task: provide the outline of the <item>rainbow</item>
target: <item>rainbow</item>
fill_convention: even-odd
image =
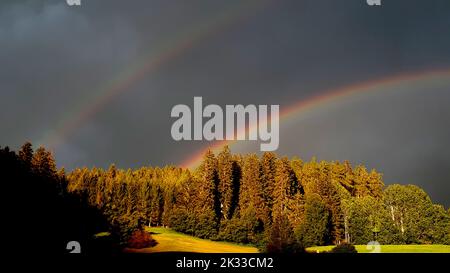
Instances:
[[[360,83],[336,89],[328,90],[319,93],[319,95],[313,96],[308,99],[295,103],[284,110],[280,112],[280,121],[301,115],[319,106],[325,106],[358,94],[369,94],[375,92],[385,92],[396,89],[394,87],[407,83],[421,81],[435,81],[443,78],[450,79],[450,69],[443,69],[441,70],[437,70],[422,72],[416,72],[378,79]],[[218,141],[197,153],[183,162],[181,166],[185,168],[194,168],[199,165],[205,153],[209,150],[216,152],[220,150],[226,145],[231,145],[237,142],[236,140],[226,140],[222,141]],[[244,134],[250,130],[257,130],[256,124],[251,124],[247,128],[237,134]]]
[[[254,2],[240,1],[237,5],[222,11],[219,15],[215,15],[200,24],[193,26],[189,30],[163,42],[157,46],[155,51],[148,52],[141,58],[133,63],[111,80],[94,89],[90,98],[83,99],[74,107],[66,112],[56,123],[55,128],[46,132],[37,143],[45,146],[53,150],[87,121],[109,104],[116,97],[126,92],[130,92],[132,84],[155,72],[163,66],[181,55],[198,44],[210,37],[226,30],[236,24],[247,19],[260,10],[266,8],[271,1],[269,0],[263,0]]]

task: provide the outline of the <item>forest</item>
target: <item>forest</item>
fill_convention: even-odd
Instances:
[[[385,185],[381,173],[361,165],[353,166],[348,162],[332,162],[281,157],[272,152],[265,152],[260,156],[253,154],[243,155],[231,153],[227,146],[217,154],[207,151],[200,165],[194,170],[173,166],[159,167],[144,167],[137,169],[121,169],[112,164],[108,169],[94,168],[79,168],[66,173],[64,169],[58,169],[52,154],[43,147],[33,150],[31,143],[25,143],[17,153],[0,147],[0,163],[3,179],[12,192],[21,192],[20,199],[15,199],[14,208],[11,212],[11,240],[27,240],[23,236],[31,228],[45,246],[57,252],[64,249],[68,239],[80,241],[86,251],[91,253],[120,251],[126,247],[151,246],[151,235],[144,231],[146,226],[163,226],[196,237],[255,245],[263,252],[278,253],[298,253],[310,246],[349,244],[366,244],[371,241],[377,241],[382,244],[450,244],[450,209],[446,210],[442,205],[433,203],[425,191],[415,185],[399,184]],[[101,240],[94,235],[108,231],[108,240]]]

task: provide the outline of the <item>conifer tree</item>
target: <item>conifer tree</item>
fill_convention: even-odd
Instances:
[[[263,196],[268,212],[270,222],[272,217],[273,197],[275,184],[276,166],[276,161],[277,159],[274,153],[270,152],[264,152],[261,159],[261,180],[263,191]]]
[[[305,209],[305,213],[303,221],[301,225],[295,231],[298,239],[303,247],[326,245],[325,244],[329,243],[329,228],[330,220],[328,210],[326,207],[325,203],[319,195],[315,193],[313,193],[306,197]]]
[[[32,144],[29,142],[25,142],[27,143],[23,144],[19,152],[19,157],[22,162],[26,164],[27,167],[31,166],[31,164],[33,157],[33,151]]]
[[[270,232],[269,243],[268,241],[267,250],[268,252],[277,253],[292,253],[296,252],[298,248],[297,245],[297,241],[294,236],[293,230],[291,225],[286,214],[275,214],[275,218],[273,219],[273,223]]]
[[[244,165],[242,171],[242,177],[241,194],[239,200],[239,206],[242,212],[246,207],[254,207],[257,220],[267,225],[269,222],[267,209],[264,202],[263,194],[263,189],[261,181],[260,167],[258,158],[254,153],[244,158]]]
[[[286,157],[276,160],[276,168],[275,181],[273,195],[272,222],[270,229],[270,236],[269,247],[277,251],[278,247],[290,245],[292,244],[292,224],[289,220],[289,216],[291,213],[289,204],[292,202],[293,196],[297,193],[298,187],[298,183],[296,179],[295,174],[291,167],[289,160]]]
[[[199,168],[200,176],[200,182],[198,196],[198,216],[197,231],[200,237],[208,238],[215,235],[215,231],[217,231],[218,223],[221,217],[220,212],[221,212],[219,196],[218,195],[218,183],[217,160],[211,150],[208,150],[205,155],[202,163]]]
[[[287,213],[287,204],[292,197],[298,190],[298,183],[289,161],[287,158],[283,158],[276,161],[276,172],[274,188],[273,195],[273,205],[272,214],[275,219],[276,214],[283,214]]]
[[[32,159],[31,163],[34,171],[39,174],[44,176],[51,177],[55,177],[57,173],[56,164],[52,154],[43,147],[39,147],[35,152]]]
[[[354,195],[355,189],[354,175],[353,172],[352,168],[349,162],[345,160],[344,164],[342,164],[338,162],[333,162],[331,165],[331,180],[335,183],[339,184],[343,187],[352,195]]]
[[[364,166],[360,165],[356,167],[354,171],[355,175],[355,195],[358,197],[363,197],[369,195],[370,195],[370,190],[368,186],[369,180],[369,174],[367,170]]]
[[[379,173],[375,171],[377,170],[372,169],[369,175],[367,186],[369,190],[371,196],[376,198],[379,199],[382,197],[383,193],[384,184],[382,180],[382,175]]]
[[[230,151],[228,146],[225,146],[218,156],[218,171],[219,185],[218,187],[220,198],[221,214],[224,219],[230,219],[234,211],[233,204],[233,197],[234,191],[233,186],[233,162]]]

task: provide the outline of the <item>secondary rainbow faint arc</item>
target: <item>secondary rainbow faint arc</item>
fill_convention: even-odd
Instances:
[[[315,107],[330,103],[358,94],[367,94],[375,92],[388,91],[390,87],[412,81],[426,80],[444,76],[450,78],[450,69],[443,69],[441,70],[437,70],[404,74],[369,81],[347,86],[341,88],[328,90],[323,92],[320,92],[319,95],[313,96],[308,99],[302,100],[288,107],[280,112],[280,121],[296,116],[309,110]],[[181,166],[185,168],[193,168],[199,165],[205,153],[209,150],[216,152],[226,145],[230,145],[236,142],[236,140],[224,140],[222,141],[218,141],[199,152],[182,163]],[[257,130],[256,124],[251,124],[247,130]],[[237,134],[243,134],[247,131],[241,131]]]
[[[83,124],[87,120],[104,107],[119,95],[132,90],[130,86],[141,79],[160,68],[163,65],[174,59],[200,42],[215,34],[216,34],[246,18],[252,11],[254,12],[267,6],[272,1],[268,0],[262,0],[249,4],[245,2],[232,9],[215,16],[211,21],[204,22],[199,26],[194,27],[191,31],[171,41],[167,42],[159,47],[162,48],[158,54],[148,54],[131,65],[125,70],[113,79],[97,89],[94,96],[87,101],[83,101],[78,107],[74,107],[74,110],[66,112],[66,115],[57,122],[56,129],[49,131],[37,142],[48,146],[51,150],[56,147],[67,137]]]

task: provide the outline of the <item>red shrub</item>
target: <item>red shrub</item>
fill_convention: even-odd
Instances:
[[[128,247],[137,249],[151,247],[156,245],[157,244],[155,240],[151,237],[150,233],[140,230],[134,232],[128,242]]]

